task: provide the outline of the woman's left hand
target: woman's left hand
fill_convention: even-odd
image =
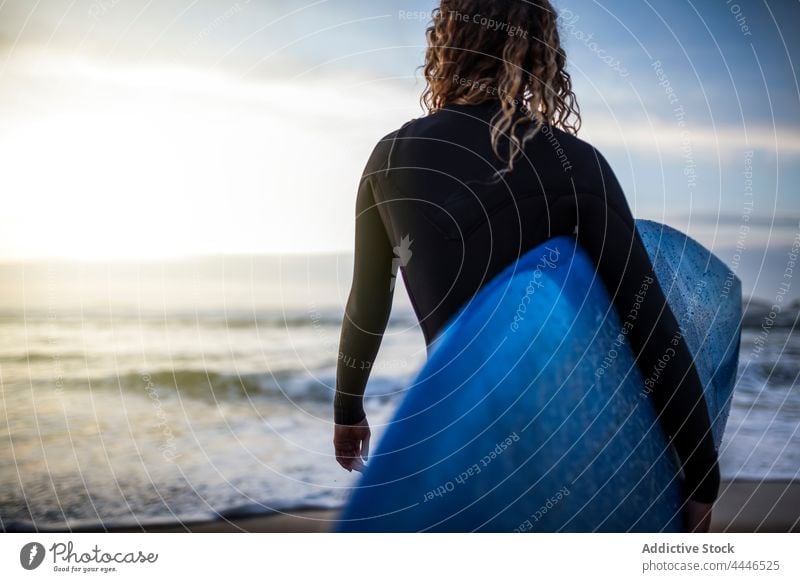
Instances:
[[[344,468],[349,471],[355,470],[361,472],[365,468],[364,463],[368,457],[371,432],[366,418],[354,425],[335,425],[333,441],[337,461]]]

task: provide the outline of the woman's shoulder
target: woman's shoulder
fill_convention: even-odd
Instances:
[[[614,174],[610,164],[600,149],[590,142],[564,130],[545,123],[539,131],[539,147],[545,147],[554,151],[555,155],[562,160],[562,164],[572,170],[573,178],[579,180],[583,177],[594,181],[602,175]]]
[[[391,152],[396,143],[402,129],[401,127],[381,137],[374,146],[371,153],[368,158],[366,166],[364,170],[364,176],[370,176],[387,169],[390,159]]]
[[[572,153],[577,156],[588,158],[596,157],[605,161],[605,158],[598,148],[588,141],[581,138],[574,134],[549,124],[543,124],[540,132],[545,141],[549,141],[552,146],[559,146],[568,153]]]
[[[436,122],[434,114],[411,119],[399,127],[380,138],[375,145],[370,155],[366,166],[365,173],[374,173],[390,168],[393,156],[402,155],[400,151],[407,142],[421,136],[431,124]]]

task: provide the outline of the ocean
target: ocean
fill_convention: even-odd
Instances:
[[[62,261],[6,264],[0,270],[0,529],[9,531],[34,528],[109,527],[180,520],[216,519],[310,507],[341,507],[358,475],[341,470],[333,457],[331,413],[339,330],[351,274],[352,256],[332,255],[309,257],[222,257],[161,262],[75,263]],[[747,301],[737,387],[721,455],[723,478],[768,480],[797,478],[800,471],[800,335],[797,331],[798,302],[786,303],[776,319],[769,317],[771,303],[755,299]],[[402,286],[398,286],[394,312],[371,376],[365,404],[373,430],[373,447],[426,354],[423,339]]]

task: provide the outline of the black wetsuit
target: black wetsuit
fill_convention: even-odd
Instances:
[[[337,424],[354,424],[365,417],[362,402],[370,366],[374,360],[388,320],[397,269],[401,272],[428,346],[451,317],[487,282],[527,251],[561,234],[576,235],[594,262],[621,318],[631,311],[644,281],[653,276],[652,264],[636,230],[633,217],[623,191],[607,161],[592,145],[547,125],[525,145],[524,156],[515,161],[514,169],[498,182],[492,180],[505,163],[492,151],[489,126],[498,106],[492,101],[477,105],[451,105],[431,115],[411,121],[379,142],[366,165],[357,196],[354,277],[341,335],[334,413]],[[675,352],[651,393],[662,423],[684,465],[688,496],[698,501],[713,502],[719,488],[719,469],[701,384],[673,314],[656,282],[639,299],[637,319],[627,335],[643,376],[651,379],[658,361],[679,337]]]

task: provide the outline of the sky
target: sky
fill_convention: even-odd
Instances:
[[[423,115],[419,102],[426,27],[435,2],[322,0],[0,0],[0,260],[47,258],[122,260],[229,254],[352,252],[356,185],[374,143],[409,119]],[[795,1],[559,0],[561,32],[584,122],[579,136],[599,147],[617,173],[636,216],[669,223],[723,253],[742,243],[755,253],[784,253],[800,231],[800,91],[796,71],[800,56],[800,3]]]

